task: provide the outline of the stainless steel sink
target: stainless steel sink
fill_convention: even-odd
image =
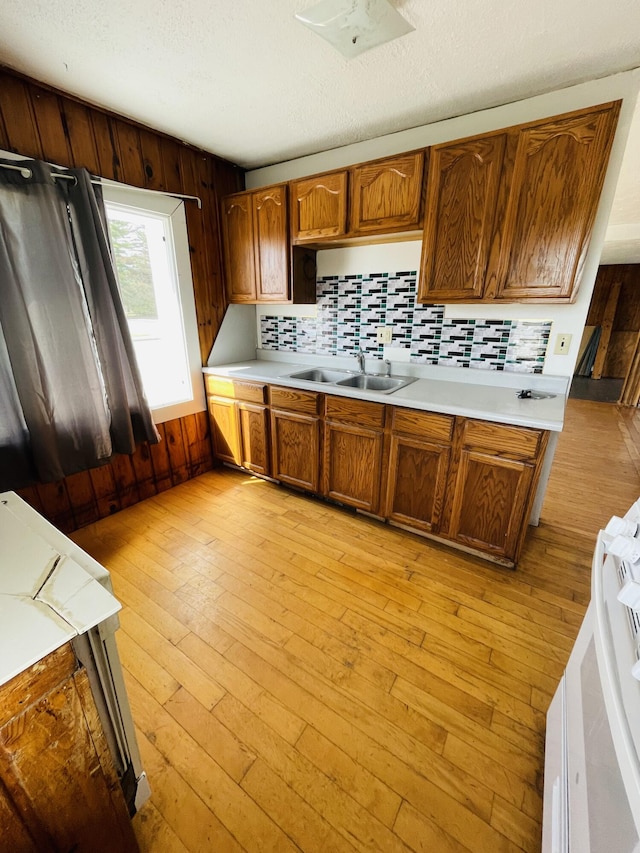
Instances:
[[[337,382],[337,386],[357,388],[363,390],[376,391],[386,393],[391,393],[415,381],[414,377],[391,377],[363,374],[357,374]]]
[[[331,370],[327,370],[319,368],[310,369],[287,375],[292,379],[329,383],[337,383],[349,375],[347,371]]]

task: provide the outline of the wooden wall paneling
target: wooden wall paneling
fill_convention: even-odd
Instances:
[[[181,422],[180,418],[165,422],[165,432],[171,472],[172,485],[176,485],[189,479],[189,475],[187,461],[187,456]]]
[[[90,475],[96,501],[97,509],[100,519],[120,510],[122,508],[118,494],[113,470],[110,465],[105,465],[90,470]]]
[[[171,477],[171,469],[165,427],[165,423],[156,425],[162,441],[157,444],[150,445],[150,449],[151,459],[153,467],[155,484],[158,492],[169,489],[173,485]]]
[[[34,116],[32,102],[25,82],[3,72],[0,82],[0,109],[2,113],[7,134],[7,140],[2,146],[13,152],[32,158],[38,159],[42,157],[42,152],[40,140]]]
[[[154,478],[154,471],[151,459],[150,446],[148,443],[144,442],[137,447],[135,452],[130,456],[140,496],[142,500],[157,494]]]
[[[612,332],[603,370],[603,376],[611,378],[624,378],[628,371],[632,361],[638,335],[638,331],[615,331]]]
[[[42,90],[31,95],[34,116],[40,139],[44,159],[54,164],[61,165],[68,165],[72,160],[68,139],[62,119],[61,108],[58,97],[54,94],[46,90]]]
[[[135,473],[130,455],[121,454],[113,457],[111,464],[115,479],[118,494],[122,508],[132,505],[140,501],[140,494],[137,485]]]
[[[203,215],[195,203],[186,202],[185,206],[195,301],[202,364],[206,364],[214,337],[211,326],[211,313],[209,307],[213,298],[204,249],[206,238]],[[181,169],[184,183],[183,192],[190,195],[200,195],[202,191],[196,173],[194,159],[190,152],[183,150],[181,154]]]
[[[145,186],[151,189],[162,191],[166,190],[166,183],[164,172],[161,150],[161,141],[158,135],[148,130],[140,129],[139,134],[141,155],[145,182]]]
[[[119,181],[123,180],[121,166],[121,158],[118,138],[114,128],[114,120],[109,116],[98,111],[92,112],[91,117],[94,137],[98,155],[99,167],[98,172],[100,176],[112,180]]]
[[[77,168],[85,168],[92,174],[100,175],[100,166],[93,129],[88,110],[82,105],[70,99],[59,99],[61,120],[67,137],[70,151],[70,163]]]
[[[82,471],[65,478],[68,497],[71,504],[76,527],[86,526],[99,518],[98,507],[89,471]]]
[[[608,350],[621,287],[621,282],[617,281],[612,283],[608,293],[607,299],[601,324],[601,335],[592,371],[591,378],[596,380],[601,378],[603,374],[603,369]]]
[[[37,484],[37,489],[44,512],[44,515],[57,527],[64,532],[68,532],[74,529],[75,525],[75,521],[65,482],[64,480],[55,483]]]
[[[17,490],[17,494],[39,513],[44,513],[44,508],[36,487],[35,485]]]
[[[179,193],[183,191],[183,182],[180,165],[180,145],[173,140],[164,137],[161,141],[160,150],[164,179],[167,191],[172,192]]]
[[[137,187],[145,187],[145,174],[142,159],[140,136],[138,128],[123,120],[112,120],[112,127],[118,139],[120,155],[121,175],[120,180]]]
[[[212,468],[212,450],[210,441],[209,422],[207,411],[195,413],[182,419],[182,429],[185,440],[187,454],[189,477],[197,476]]]

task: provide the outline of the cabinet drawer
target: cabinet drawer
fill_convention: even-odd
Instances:
[[[478,448],[486,452],[523,459],[535,459],[538,454],[542,435],[542,431],[529,428],[504,425],[486,421],[465,420],[463,431],[463,445],[468,448]]]
[[[393,408],[392,427],[393,432],[446,443],[450,442],[453,431],[454,418],[450,416],[401,408]]]
[[[248,402],[261,403],[265,402],[265,384],[234,380],[226,377],[216,376],[205,374],[205,385],[207,394],[241,400]]]
[[[325,403],[325,416],[327,420],[337,421],[354,424],[359,426],[375,428],[383,428],[384,422],[385,408],[384,404],[341,397],[327,396]]]
[[[318,414],[318,408],[319,394],[314,392],[305,392],[294,389],[277,386],[269,386],[269,394],[271,406],[280,409],[314,415]]]

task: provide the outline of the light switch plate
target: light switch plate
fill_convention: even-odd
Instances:
[[[392,338],[393,328],[390,326],[377,326],[376,329],[376,342],[380,344],[389,344],[392,342]]]
[[[571,334],[561,334],[556,335],[554,351],[554,355],[567,355],[570,348],[572,336]]]

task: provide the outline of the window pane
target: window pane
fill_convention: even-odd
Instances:
[[[149,214],[107,202],[107,215],[122,299],[132,336],[146,394],[151,408],[157,408],[192,399],[193,396],[177,282],[170,218],[162,214]]]

